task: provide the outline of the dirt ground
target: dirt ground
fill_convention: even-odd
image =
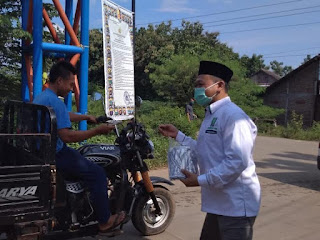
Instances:
[[[254,154],[257,170],[262,188],[262,201],[260,213],[256,221],[254,228],[254,239],[259,240],[315,240],[320,239],[318,232],[320,224],[320,172],[317,168],[316,163],[316,159],[318,148],[318,142],[312,142],[266,137],[258,137],[257,140]],[[176,203],[176,213],[173,221],[166,231],[159,235],[146,237],[140,235],[134,228],[131,223],[124,226],[124,234],[114,239],[126,239],[174,240],[179,239],[188,240],[199,239],[200,234],[205,215],[200,210],[200,188],[186,188],[180,181],[175,181],[175,186],[169,188],[174,195]],[[168,177],[168,169],[159,169],[151,172],[151,175],[157,176]],[[90,238],[81,238],[84,239],[106,239],[97,236]]]

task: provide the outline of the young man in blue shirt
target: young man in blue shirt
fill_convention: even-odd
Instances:
[[[125,217],[124,211],[114,215],[110,214],[106,185],[107,187],[107,179],[104,170],[99,166],[83,157],[79,152],[67,146],[66,143],[76,142],[80,142],[94,136],[102,134],[107,134],[113,130],[114,126],[106,124],[102,124],[94,128],[84,131],[71,130],[71,122],[78,122],[84,120],[93,123],[97,123],[95,117],[87,115],[81,115],[68,112],[66,106],[58,96],[65,97],[74,88],[76,70],[71,63],[64,61],[60,61],[53,65],[50,71],[49,82],[49,87],[40,94],[34,99],[33,103],[52,107],[55,111],[57,123],[57,130],[56,165],[57,169],[67,175],[78,177],[87,185],[90,191],[92,200],[98,220],[100,232],[108,232],[123,221]]]

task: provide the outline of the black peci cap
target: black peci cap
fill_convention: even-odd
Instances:
[[[221,78],[223,80],[227,83],[229,82],[233,74],[233,71],[226,66],[222,64],[216,62],[206,61],[201,61],[200,63],[198,75],[205,74],[210,75]]]

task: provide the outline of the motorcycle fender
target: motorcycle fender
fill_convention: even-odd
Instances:
[[[151,176],[150,178],[153,184],[160,183],[164,183],[172,186],[173,185],[175,184],[171,182],[171,181],[161,177]]]

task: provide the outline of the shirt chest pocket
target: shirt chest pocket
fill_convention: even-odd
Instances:
[[[214,134],[212,135],[217,134],[218,134],[218,130],[217,127],[209,127],[205,130],[205,134]]]

